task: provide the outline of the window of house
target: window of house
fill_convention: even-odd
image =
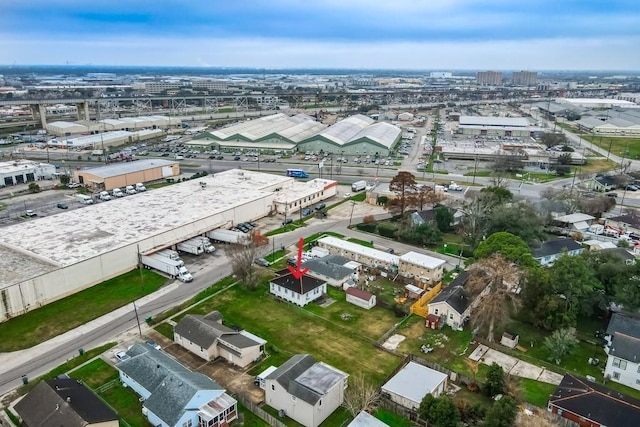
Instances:
[[[627,365],[627,361],[618,358],[614,358],[613,362],[613,366],[621,369],[626,370]]]
[[[322,400],[319,400],[319,406],[322,406]]]
[[[450,312],[449,317],[452,321],[453,319],[453,314],[451,313]]]
[[[613,375],[613,379],[619,380],[620,378],[620,373],[618,372],[614,372]]]
[[[639,385],[640,385],[640,379],[636,379],[636,384]]]
[[[271,386],[272,391],[275,391],[275,386],[273,383]]]
[[[640,365],[637,370],[637,373],[640,373]]]
[[[434,314],[437,315],[439,314],[439,309],[436,308]]]
[[[183,427],[192,427],[193,425],[192,420],[188,420],[183,423]]]

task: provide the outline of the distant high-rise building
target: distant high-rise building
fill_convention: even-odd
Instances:
[[[477,73],[477,83],[480,85],[486,85],[497,86],[502,84],[502,73],[494,71],[485,71]]]
[[[537,83],[537,72],[526,71],[522,70],[524,71],[514,72],[512,80],[514,85],[525,86],[535,86]]]

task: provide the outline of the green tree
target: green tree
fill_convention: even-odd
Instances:
[[[435,427],[457,427],[461,419],[460,413],[457,407],[450,397],[446,395],[443,395],[438,398],[429,406],[428,419],[431,425]]]
[[[558,329],[553,332],[551,336],[546,337],[544,341],[544,345],[549,355],[549,360],[557,364],[561,363],[562,358],[572,353],[575,349],[578,343],[576,336],[576,332],[574,328],[565,328],[561,329]]]
[[[459,231],[464,241],[474,250],[478,243],[486,236],[492,211],[498,203],[496,199],[492,194],[486,193],[480,193],[470,200],[464,203],[461,209],[463,216],[462,222]]]
[[[419,407],[418,412],[419,416],[423,419],[429,420],[429,413],[431,409],[431,407],[435,404],[436,400],[434,396],[430,394],[426,394],[422,400]]]
[[[480,190],[481,193],[489,193],[494,195],[499,203],[504,203],[513,200],[513,193],[507,188],[503,186],[488,186],[490,187],[485,187]]]
[[[543,133],[540,138],[540,142],[548,147],[559,145],[566,145],[568,141],[565,135],[561,133]]]
[[[428,223],[424,223],[417,226],[409,227],[398,233],[399,238],[404,241],[419,245],[431,245],[439,243],[442,241],[442,233],[432,224]]]
[[[467,284],[468,291],[473,295],[478,295],[476,305],[472,310],[472,323],[480,327],[488,327],[487,339],[490,343],[494,341],[494,328],[506,324],[510,318],[511,308],[516,312],[520,305],[519,296],[513,291],[519,284],[522,272],[518,266],[500,254],[494,254],[473,264],[469,270],[469,278]]]
[[[565,153],[558,156],[557,161],[559,165],[570,165],[572,160],[571,154],[569,153]]]
[[[510,427],[514,425],[517,414],[517,404],[515,400],[509,396],[505,396],[493,403],[493,405],[487,410],[484,422],[481,426],[485,427]]]
[[[570,167],[567,165],[562,165],[560,164],[555,166],[555,170],[557,175],[560,176],[567,175],[570,171]]]
[[[409,197],[416,189],[416,184],[415,176],[409,172],[401,171],[393,178],[389,184],[389,189],[396,194],[397,197],[389,202],[388,205],[389,207],[393,201],[393,206],[397,208],[401,216],[404,215],[405,210],[409,204]]]
[[[36,183],[35,182],[31,182],[28,187],[29,192],[33,193],[37,193],[41,191],[41,190],[40,186]]]
[[[522,281],[522,291],[521,296],[522,302],[522,306],[528,308],[525,310],[521,310],[521,314],[525,319],[536,327],[548,330],[553,330],[563,325],[571,324],[571,320],[566,314],[564,300],[556,292],[548,276],[548,269],[541,267],[536,267],[529,270]]]
[[[518,203],[502,204],[495,207],[489,220],[487,233],[490,234],[502,231],[508,232],[522,238],[528,244],[544,240],[543,219],[529,202],[520,202]]]
[[[530,249],[523,239],[516,235],[506,232],[497,232],[492,234],[486,239],[479,244],[474,252],[474,258],[479,259],[487,258],[495,254],[502,254],[506,259],[516,263],[524,267],[531,267],[535,265],[535,261],[533,257]]]
[[[604,306],[604,290],[602,285],[596,278],[585,257],[581,256],[571,256],[565,253],[555,261],[553,265],[549,270],[549,276],[550,282],[557,293],[562,294],[564,299],[564,310],[571,322],[569,326],[574,326],[578,316],[581,315],[588,316],[592,314],[594,306]]]
[[[435,209],[435,219],[438,229],[442,232],[446,232],[451,230],[451,225],[453,222],[454,218],[453,214],[449,208],[445,206],[440,206]]]
[[[60,181],[61,185],[65,186],[69,184],[71,181],[71,179],[69,175],[67,174],[62,174],[64,175],[60,175]]]
[[[485,390],[487,394],[491,397],[493,397],[504,392],[505,383],[504,372],[501,366],[494,362],[489,368],[487,375],[487,380],[485,384]]]

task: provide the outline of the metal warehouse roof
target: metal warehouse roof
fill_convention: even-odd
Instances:
[[[445,263],[445,261],[440,259],[416,252],[410,251],[400,257],[400,260],[408,263],[424,267],[429,269],[433,269],[437,268]]]
[[[58,265],[67,266],[175,229],[273,195],[272,188],[293,183],[293,178],[250,171],[230,170],[224,172],[110,201],[40,218],[4,228],[1,246]],[[2,257],[0,261],[0,277],[4,277],[6,271],[11,271],[13,260]],[[26,278],[33,277],[25,267]],[[201,182],[208,184],[202,189]],[[139,248],[143,251],[150,248]],[[196,235],[199,230],[193,230]]]
[[[328,236],[318,240],[319,243],[322,243],[364,256],[391,264],[398,265],[400,257],[389,253],[344,240],[332,236]]]
[[[130,162],[118,163],[94,168],[81,170],[79,173],[87,173],[104,178],[108,178],[130,173],[166,166],[170,166],[179,163],[175,161],[160,159],[147,159]]]
[[[526,127],[530,126],[529,121],[523,117],[495,117],[473,116],[461,116],[459,120],[459,125],[462,126],[470,125],[485,126]]]
[[[382,391],[390,392],[402,397],[409,399],[419,405],[422,400],[428,393],[432,393],[442,381],[446,379],[447,375],[413,362],[410,362],[404,367],[384,385],[382,387]]]
[[[375,122],[374,120],[366,116],[358,114],[358,115],[351,116],[340,121],[321,132],[317,135],[328,139],[339,145],[343,145],[352,139],[365,128]]]
[[[315,134],[326,127],[323,123],[316,122],[311,116],[300,114],[291,117],[281,113],[252,120],[243,122],[224,128],[216,130],[210,133],[214,137],[223,140],[240,137],[253,141],[258,140],[272,134],[276,134],[293,142],[299,142]]]

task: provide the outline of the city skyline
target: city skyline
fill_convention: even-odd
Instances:
[[[331,0],[310,4],[292,0],[252,1],[219,3],[133,0],[125,4],[100,0],[95,2],[34,0],[29,2],[11,2],[2,6],[0,38],[0,65],[67,64],[131,66],[191,66],[214,67],[388,69],[527,70],[640,70],[640,55],[634,54],[640,44],[640,7],[633,1],[617,0],[606,3],[544,0],[524,4],[501,0],[459,0],[420,2],[403,0],[381,4],[360,0],[338,1]]]

